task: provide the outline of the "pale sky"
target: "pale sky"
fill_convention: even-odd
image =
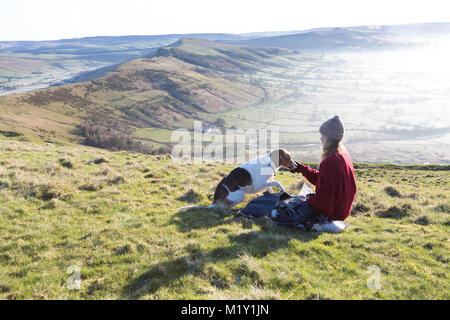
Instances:
[[[224,1],[208,0],[85,0],[0,0],[0,41],[15,40],[46,40],[106,35],[114,36],[123,35],[143,35],[181,33],[240,33],[270,31],[302,30],[321,27],[333,27],[367,25],[401,24],[427,22],[450,22],[450,5],[448,0],[370,0],[293,0],[228,0]]]

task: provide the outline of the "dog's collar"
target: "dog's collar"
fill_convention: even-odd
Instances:
[[[272,160],[269,164],[271,168],[273,171],[274,175],[277,173],[278,169],[279,168],[276,168]]]

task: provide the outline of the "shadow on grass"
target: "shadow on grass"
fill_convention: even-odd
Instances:
[[[202,201],[205,197],[206,196],[192,189],[191,189],[188,191],[183,195],[177,198],[176,200],[181,201],[187,202],[192,204],[193,203],[198,203]]]
[[[189,232],[196,229],[205,229],[232,222],[232,221],[236,221],[232,214],[232,210],[227,211],[223,211],[204,208],[196,208],[184,211],[180,211],[173,216],[170,223],[175,224],[180,232]]]
[[[256,223],[261,226],[261,230],[244,233],[237,235],[229,235],[229,241],[231,245],[217,248],[209,251],[202,251],[199,244],[189,244],[185,248],[186,255],[155,264],[147,271],[130,281],[122,290],[122,298],[129,299],[135,299],[147,294],[152,294],[164,287],[168,287],[186,275],[204,275],[209,278],[206,264],[213,264],[239,258],[244,254],[253,257],[259,258],[288,247],[289,240],[296,239],[303,242],[310,241],[319,237],[320,233],[304,232],[300,229],[274,225],[269,219],[263,219],[255,222],[227,216],[212,216],[210,210],[197,209],[176,214],[173,221],[183,233],[193,229],[210,228],[222,224],[230,223],[234,221],[245,223]],[[243,268],[231,271],[239,278]],[[222,279],[216,280],[210,284],[217,286],[217,282],[222,283]],[[254,277],[254,273],[250,272],[247,276]]]

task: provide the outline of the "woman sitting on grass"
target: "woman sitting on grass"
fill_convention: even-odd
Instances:
[[[290,171],[302,173],[305,178],[311,183],[316,186],[316,192],[307,197],[307,202],[312,210],[317,215],[325,215],[330,221],[338,220],[342,221],[348,217],[351,211],[351,207],[355,197],[357,190],[353,165],[350,156],[341,142],[344,132],[344,127],[338,115],[323,123],[319,130],[321,134],[321,140],[323,151],[321,157],[321,162],[318,170],[313,169],[309,166],[297,163],[297,167]]]

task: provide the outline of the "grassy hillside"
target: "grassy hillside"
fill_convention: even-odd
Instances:
[[[170,35],[138,36],[103,36],[49,41],[0,41],[0,95],[24,92],[48,87],[66,82],[79,82],[88,75],[95,76],[95,72],[89,72],[102,68],[106,68],[113,65],[154,54],[157,48],[173,43],[184,36],[199,37],[211,40],[234,40],[246,38],[252,38],[228,34],[194,34],[190,35],[172,34]]]
[[[30,135],[37,139],[52,140],[80,141],[78,126],[88,123],[110,129],[128,135],[141,128],[160,128],[169,129],[183,126],[183,121],[195,119],[215,121],[217,112],[250,106],[265,99],[266,94],[263,88],[242,79],[242,75],[254,72],[277,57],[289,56],[293,52],[283,49],[255,49],[239,46],[217,44],[206,40],[187,38],[158,51],[157,57],[137,59],[120,65],[104,76],[91,81],[44,89],[26,93],[0,97],[0,130],[11,130]]]
[[[148,156],[123,152],[111,152],[87,147],[18,141],[17,137],[0,137],[0,299],[32,298],[37,299],[198,299],[336,299],[340,298],[361,299],[449,299],[448,255],[449,251],[449,166],[430,166],[356,165],[358,192],[351,216],[345,221],[351,226],[341,234],[316,234],[274,225],[269,220],[253,221],[241,220],[226,212],[213,212],[202,209],[179,213],[177,208],[191,203],[209,205],[216,182],[230,170],[231,166],[218,164],[185,165],[173,163],[168,156]],[[281,171],[277,176],[291,194],[298,192],[304,180],[300,176]],[[367,288],[367,268],[373,265],[381,268],[381,288],[377,290]],[[67,279],[73,274],[71,265],[81,269],[81,290],[68,290]]]

